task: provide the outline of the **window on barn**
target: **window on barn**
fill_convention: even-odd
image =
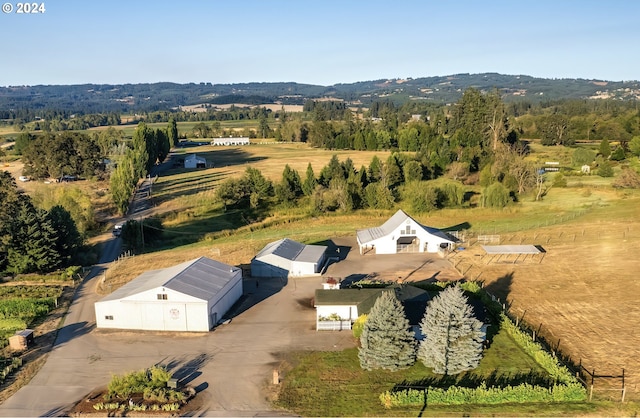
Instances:
[[[105,320],[113,320],[113,315],[106,315],[105,318]]]
[[[167,294],[157,294],[157,299],[160,300],[167,300]]]

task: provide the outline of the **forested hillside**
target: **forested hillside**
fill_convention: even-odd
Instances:
[[[412,100],[437,104],[452,103],[460,99],[462,92],[471,87],[484,91],[498,89],[507,100],[525,99],[529,101],[540,101],[561,99],[610,98],[628,100],[640,98],[640,83],[636,81],[615,81],[572,79],[546,79],[520,75],[504,75],[493,73],[483,73],[417,78],[367,81],[329,86],[308,85],[291,82],[226,84],[198,83],[180,84],[166,82],[149,84],[103,85],[90,84],[62,86],[12,86],[0,87],[0,119],[20,119],[28,121],[37,117],[52,117],[51,112],[61,112],[68,116],[75,114],[169,110],[180,106],[207,103],[215,104],[232,103],[262,104],[269,103],[296,104],[302,105],[306,100],[330,97],[363,106],[384,98],[393,101],[397,104]]]

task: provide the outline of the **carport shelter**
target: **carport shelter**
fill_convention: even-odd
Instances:
[[[316,275],[321,271],[325,261],[327,247],[318,245],[306,245],[286,238],[267,244],[251,261],[251,273],[252,277],[292,277]]]
[[[425,226],[415,220],[402,210],[398,210],[394,215],[381,226],[360,230],[356,232],[360,255],[372,250],[377,254],[416,253],[424,252],[435,253],[444,248],[451,248],[454,244],[454,238],[439,229]]]
[[[545,251],[540,246],[534,245],[494,245],[496,246],[481,245],[486,254],[482,256],[482,260],[486,256],[490,257],[486,260],[486,264],[490,264],[492,262],[501,262],[499,261],[510,263],[525,262],[530,255],[533,261],[537,255],[541,254],[538,262],[540,263],[544,257]],[[524,256],[522,259],[519,257]]]
[[[95,303],[96,324],[98,328],[132,329],[141,330],[206,332],[213,328],[223,316],[243,294],[241,269],[204,257],[200,257],[169,268],[145,272],[109,295]]]

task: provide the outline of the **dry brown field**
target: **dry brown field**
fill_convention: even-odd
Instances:
[[[501,244],[526,244],[541,245],[546,252],[543,257],[539,255],[526,259],[522,257],[514,264],[516,256],[490,257],[472,237],[468,243],[472,245],[450,259],[467,278],[481,280],[490,291],[511,306],[511,312],[538,331],[554,346],[559,346],[560,351],[599,375],[620,375],[625,368],[627,396],[637,399],[640,395],[640,334],[637,329],[640,318],[638,303],[640,283],[637,278],[639,263],[636,249],[640,246],[640,201],[637,197],[598,208],[569,221],[520,232],[500,234]],[[620,399],[620,392],[609,391],[598,392],[598,387],[621,387],[621,379],[597,379],[596,384],[596,395]]]

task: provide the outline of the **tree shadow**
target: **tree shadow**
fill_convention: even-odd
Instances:
[[[452,386],[457,386],[469,388],[476,388],[484,383],[488,387],[496,387],[503,388],[509,386],[516,386],[522,384],[528,384],[536,386],[550,387],[556,382],[548,376],[533,371],[512,373],[510,372],[501,372],[494,370],[490,375],[479,375],[472,372],[468,372],[453,376],[445,375],[437,375],[419,380],[415,381],[404,381],[394,385],[392,392],[410,389],[425,390],[430,387],[445,388]]]
[[[222,321],[230,320],[282,290],[288,283],[288,277],[277,277],[263,278],[245,277],[243,280],[243,294],[240,298],[223,316]]]
[[[348,276],[344,277],[340,283],[340,288],[343,289],[347,289],[353,287],[354,283],[358,282],[368,277],[370,275],[366,274],[351,274]]]
[[[346,259],[348,255],[352,248],[351,246],[337,245],[333,240],[329,239],[311,243],[311,245],[322,245],[327,247],[326,256],[328,258],[334,258],[338,261],[342,261]]]
[[[209,362],[213,355],[206,353],[202,353],[193,358],[174,358],[167,361],[158,363],[159,366],[163,366],[172,373],[172,377],[177,379],[179,385],[187,385],[198,377],[202,375],[201,369]]]
[[[443,231],[446,232],[454,231],[467,230],[471,228],[471,224],[467,222],[463,222],[458,224],[443,228],[439,228]]]
[[[57,332],[56,340],[54,344],[54,348],[62,345],[70,341],[75,338],[85,335],[89,333],[95,329],[95,323],[88,323],[86,320],[81,322],[63,326],[62,328],[56,331],[50,331],[53,332]]]
[[[507,303],[508,297],[510,293],[512,284],[514,279],[515,272],[511,271],[492,282],[484,285],[484,290],[488,293],[490,297],[492,296],[496,298],[498,303]]]

